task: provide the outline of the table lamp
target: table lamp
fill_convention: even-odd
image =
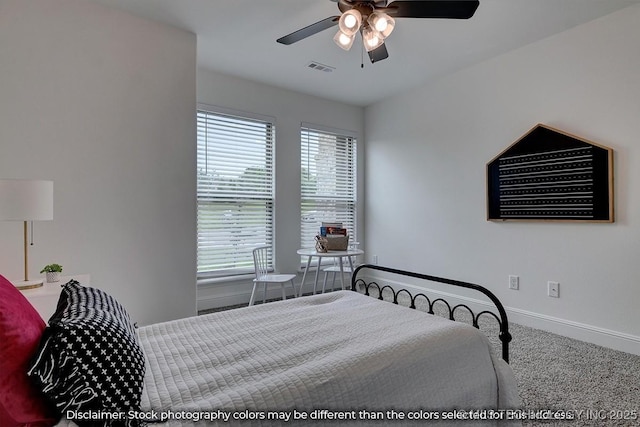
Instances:
[[[24,221],[24,280],[13,284],[19,289],[28,289],[42,286],[42,280],[30,281],[28,277],[28,221],[53,220],[53,181],[40,180],[2,179],[0,183],[0,220],[7,221]]]

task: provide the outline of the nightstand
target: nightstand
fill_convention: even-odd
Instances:
[[[38,312],[45,322],[47,322],[56,309],[62,286],[72,279],[76,280],[82,284],[88,286],[90,285],[90,275],[84,274],[79,275],[61,276],[59,282],[49,283],[45,282],[41,287],[33,289],[21,290],[22,293]]]

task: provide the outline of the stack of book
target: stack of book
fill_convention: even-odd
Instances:
[[[348,234],[346,228],[343,228],[342,222],[322,222],[320,229],[320,235],[324,237],[346,236]]]

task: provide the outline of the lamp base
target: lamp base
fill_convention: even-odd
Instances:
[[[25,280],[14,283],[14,286],[19,290],[25,290],[38,288],[43,286],[43,281],[41,280],[32,280],[24,281]]]

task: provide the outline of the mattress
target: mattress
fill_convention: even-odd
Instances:
[[[151,325],[138,329],[147,364],[141,412],[152,422],[164,421],[166,425],[221,425],[241,421],[253,425],[271,425],[295,420],[297,425],[341,418],[340,424],[370,424],[372,420],[397,418],[393,422],[410,417],[458,419],[462,416],[482,417],[486,411],[519,407],[519,401],[513,374],[509,366],[495,355],[486,337],[473,327],[382,301],[350,291],[338,291]]]

